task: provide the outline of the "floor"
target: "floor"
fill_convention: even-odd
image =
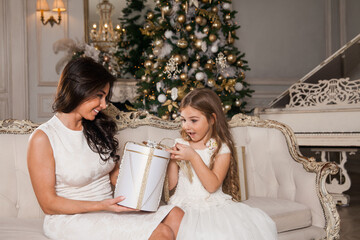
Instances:
[[[350,196],[350,203],[348,207],[338,207],[340,218],[340,224],[341,228],[340,233],[340,240],[360,240],[360,173],[356,172],[352,172],[348,171],[351,181],[351,188],[346,192],[344,192]]]

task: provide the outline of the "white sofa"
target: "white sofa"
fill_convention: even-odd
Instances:
[[[334,174],[337,170],[337,165],[330,163],[318,163],[301,155],[298,150],[293,132],[286,126],[274,121],[260,119],[239,114],[234,117],[230,122],[237,147],[245,146],[245,163],[246,181],[241,183],[243,192],[245,185],[248,198],[245,202],[251,206],[260,208],[269,214],[275,221],[279,232],[279,239],[299,240],[312,239],[339,239],[340,221],[334,201],[325,188],[325,179],[328,174]],[[39,206],[33,192],[26,164],[26,152],[28,137],[38,125],[27,121],[6,120],[0,122],[0,146],[2,154],[0,160],[0,239],[47,239],[42,232],[42,219],[44,215]],[[179,122],[173,121],[165,121],[143,112],[126,113],[117,111],[113,106],[108,113],[117,119],[119,129],[118,136],[121,146],[128,141],[141,142],[145,140],[159,141],[165,138],[175,138],[179,136]]]

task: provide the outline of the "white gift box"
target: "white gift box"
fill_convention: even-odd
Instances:
[[[120,205],[144,211],[157,211],[160,201],[168,163],[170,158],[170,153],[157,146],[150,146],[127,141],[125,147],[115,188],[114,197],[120,196],[124,196],[126,199],[118,203]]]

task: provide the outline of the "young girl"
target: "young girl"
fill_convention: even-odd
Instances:
[[[203,88],[191,91],[182,101],[180,107],[182,126],[182,139],[177,139],[174,148],[170,150],[171,158],[168,169],[169,189],[176,187],[176,191],[170,199],[170,203],[183,209],[185,213],[180,226],[177,239],[244,239],[248,240],[277,239],[277,231],[274,222],[260,209],[252,208],[240,202],[238,169],[236,152],[226,119],[223,113],[220,99],[212,90]]]

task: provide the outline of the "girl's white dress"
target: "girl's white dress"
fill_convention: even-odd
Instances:
[[[221,187],[214,193],[207,192],[201,183],[194,170],[192,168],[193,176],[191,183],[184,171],[180,169],[178,183],[174,194],[170,199],[169,203],[181,207],[185,213],[180,226],[177,239],[192,240],[199,240],[203,239],[210,240],[226,240],[230,239],[257,240],[270,240],[277,239],[277,233],[276,226],[272,219],[260,209],[249,207],[248,205],[238,202],[234,202],[231,197],[223,192]],[[206,148],[201,150],[195,150],[200,156],[206,165],[209,166],[211,156],[213,150]],[[218,154],[230,153],[229,147],[223,145]],[[190,144],[182,139],[175,139],[179,143],[188,145]]]
[[[114,167],[115,163],[111,160],[105,163],[100,158],[98,154],[93,152],[89,147],[82,131],[75,131],[68,129],[55,115],[48,121],[38,127],[47,134],[52,147],[55,161],[56,187],[55,185],[57,195],[70,199],[92,201],[97,201],[112,198],[112,190],[109,177],[109,173]],[[153,231],[169,212],[174,207],[169,205],[160,207],[158,211],[154,213],[146,213],[142,212],[132,213],[121,213],[97,212],[69,215],[46,215],[44,221],[43,227],[45,235],[52,239],[91,240],[108,239],[132,239],[136,240],[149,238]]]

